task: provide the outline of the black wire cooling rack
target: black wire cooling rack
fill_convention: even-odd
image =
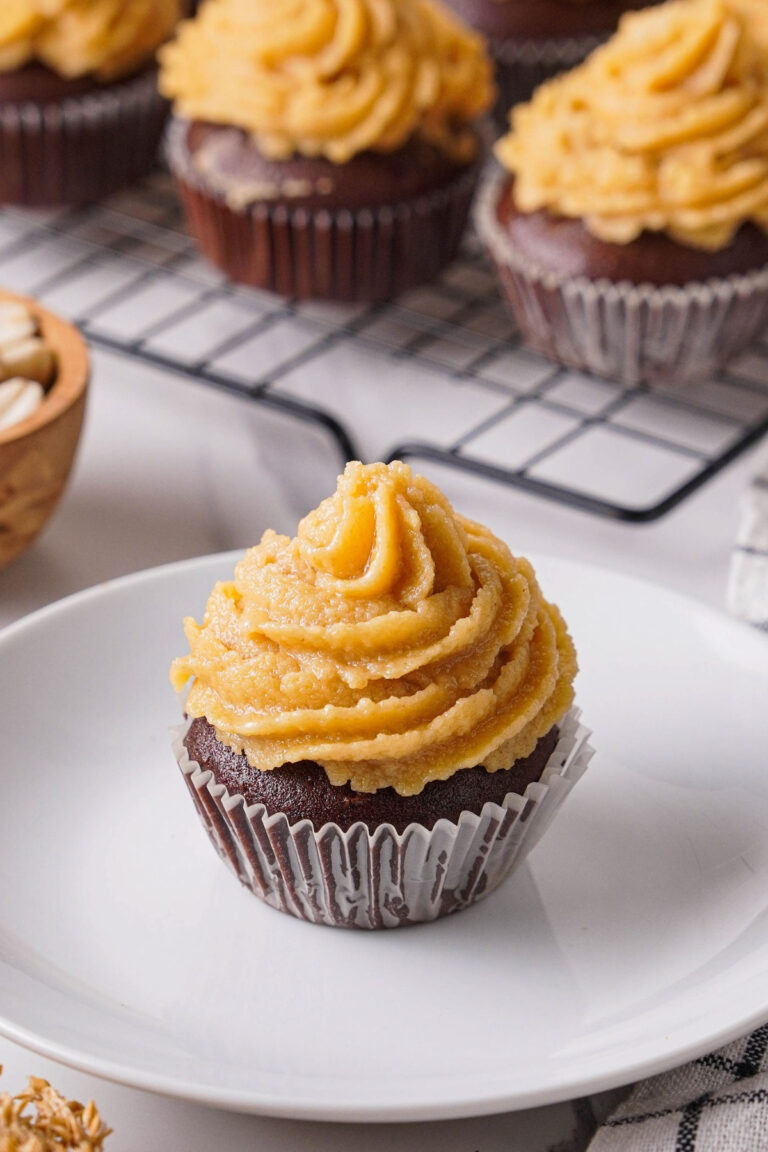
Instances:
[[[673,508],[768,431],[768,344],[758,344],[720,377],[679,393],[624,387],[557,367],[526,350],[498,297],[492,276],[473,240],[438,282],[386,305],[372,307],[285,303],[270,295],[232,285],[200,259],[184,229],[169,179],[161,174],[95,207],[40,215],[12,209],[0,211],[0,281],[11,291],[30,294],[77,323],[94,343],[272,407],[324,429],[344,459],[419,458],[433,460],[597,514],[637,522],[654,520]]]

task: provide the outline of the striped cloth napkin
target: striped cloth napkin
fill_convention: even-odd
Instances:
[[[768,1023],[750,1035],[700,1059],[637,1084],[628,1091],[573,1102],[573,1135],[550,1152],[766,1152],[768,1148]],[[743,498],[741,521],[732,559],[727,605],[733,614],[768,632],[768,458]]]

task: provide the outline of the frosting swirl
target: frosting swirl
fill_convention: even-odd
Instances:
[[[617,34],[577,69],[540,87],[530,103],[513,111],[512,131],[497,144],[497,156],[515,176],[514,197],[521,211],[545,209],[562,216],[580,217],[595,236],[616,243],[628,243],[645,231],[664,231],[684,244],[714,250],[727,246],[741,225],[750,220],[768,231],[768,56],[756,47],[747,22],[727,0],[672,0],[665,4],[623,17]]]
[[[43,63],[64,77],[72,78],[91,74],[100,81],[108,81],[130,74],[152,58],[155,51],[172,33],[181,16],[181,0],[3,0],[0,10],[0,72],[15,70],[32,61]]]
[[[308,759],[321,763],[332,783],[367,793],[390,785],[403,795],[419,793],[430,780],[447,778],[460,769],[481,765],[494,772],[527,755],[571,707],[576,661],[572,643],[558,610],[543,598],[529,562],[515,557],[489,530],[456,514],[440,491],[401,462],[390,464],[348,464],[335,493],[301,522],[295,540],[268,531],[237,565],[233,582],[217,584],[209,598],[203,623],[184,621],[190,654],[175,661],[170,676],[178,690],[193,677],[186,705],[188,715],[206,717],[222,743],[244,754],[261,771]]]
[[[266,157],[283,160],[293,154],[322,155],[341,164],[363,150],[394,151],[416,132],[462,157],[474,154],[477,142],[467,126],[489,108],[493,93],[490,62],[480,37],[464,27],[432,0],[284,0],[278,6],[270,0],[206,0],[196,18],[181,25],[177,39],[162,51],[161,88],[184,117],[239,127],[252,134]]]
[[[764,51],[768,51],[768,7],[763,0],[727,0],[729,7],[742,17],[746,23],[750,35]]]

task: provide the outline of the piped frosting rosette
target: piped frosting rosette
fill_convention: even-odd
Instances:
[[[522,211],[545,209],[559,215],[580,218],[597,237],[616,243],[629,243],[645,230],[665,232],[684,243],[708,249],[724,248],[746,220],[768,229],[768,54],[754,41],[747,0],[678,0],[623,17],[617,35],[580,67],[540,88],[530,103],[514,111],[511,133],[497,144],[497,156],[515,176],[515,200]]]
[[[99,80],[108,81],[127,75],[151,60],[155,51],[172,33],[181,16],[181,0],[4,0],[0,6],[0,72],[16,69],[34,60],[41,62],[65,77],[92,75]]]
[[[492,772],[530,754],[540,737],[557,724],[572,704],[576,660],[573,646],[558,610],[544,599],[529,562],[516,557],[487,529],[456,514],[440,491],[401,463],[364,466],[349,464],[334,495],[301,522],[295,540],[269,532],[237,565],[234,582],[218,584],[209,599],[203,623],[184,622],[191,653],[174,663],[173,681],[179,689],[191,678],[186,712],[207,718],[224,744],[244,754],[252,766],[263,771],[307,759],[321,763],[332,783],[364,792],[391,786],[403,795],[417,794],[430,780],[445,779],[460,769],[481,765]]]
[[[473,155],[476,139],[465,127],[488,109],[492,98],[491,65],[481,40],[432,0],[287,0],[278,6],[271,0],[207,0],[195,19],[182,25],[177,40],[163,50],[161,87],[183,117],[240,127],[254,135],[263,154],[280,160],[293,154],[322,155],[341,164],[364,150],[392,152],[416,133],[453,151]]]
[[[390,823],[317,826],[234,795],[187,752],[187,724],[174,735],[175,755],[197,811],[217,852],[245,886],[273,907],[309,921],[338,927],[381,928],[431,920],[466,907],[491,892],[535,844],[590,761],[589,733],[571,706],[576,662],[573,645],[557,609],[544,599],[529,563],[514,556],[489,530],[457,515],[441,492],[402,463],[364,465],[352,462],[341,476],[336,493],[302,521],[294,540],[268,531],[237,565],[234,580],[215,585],[201,625],[185,620],[190,654],[174,662],[170,679],[179,690],[191,679],[185,707],[189,717],[205,717],[220,740],[262,771],[311,759],[321,764],[333,785],[349,784],[360,793],[390,786],[406,797],[467,767],[505,768],[530,753],[542,735],[556,731],[554,746],[541,775],[524,790],[428,826],[413,821],[401,833]]]

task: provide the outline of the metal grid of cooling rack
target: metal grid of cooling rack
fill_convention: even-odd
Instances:
[[[12,209],[0,211],[0,282],[11,291],[27,293],[79,324],[92,342],[252,399],[324,427],[344,458],[385,459],[409,457],[433,459],[596,513],[632,521],[651,521],[671,509],[768,430],[768,342],[757,345],[723,376],[680,394],[631,389],[555,367],[524,348],[497,295],[492,275],[470,238],[460,258],[436,283],[378,307],[285,303],[272,296],[232,285],[200,259],[184,230],[168,177],[160,174],[96,207],[40,215]]]

